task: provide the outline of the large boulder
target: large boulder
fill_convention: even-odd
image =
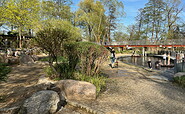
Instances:
[[[21,108],[19,113],[22,114],[52,114],[56,112],[58,108],[58,104],[60,100],[58,95],[57,92],[56,92],[49,90],[43,90],[45,91],[40,91],[32,95],[30,98],[26,99],[24,103]]]
[[[19,59],[21,65],[22,64],[34,63],[34,62],[33,58],[29,55],[22,54]]]
[[[62,80],[58,82],[57,81],[56,86],[58,89],[59,87],[61,91],[61,95],[65,94],[63,95],[65,96],[67,100],[92,100],[96,99],[96,87],[92,84],[88,82],[81,81],[69,80]]]

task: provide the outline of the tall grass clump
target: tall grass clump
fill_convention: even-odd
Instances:
[[[75,74],[75,79],[77,80],[89,82],[95,85],[96,86],[96,90],[97,96],[106,86],[107,77],[100,75],[93,76],[89,76],[82,74],[78,72],[76,73]]]

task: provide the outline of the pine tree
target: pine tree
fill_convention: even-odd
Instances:
[[[107,27],[108,31],[107,35],[109,43],[111,40],[111,33],[116,30],[116,25],[117,27],[116,21],[118,21],[117,19],[124,16],[125,15],[123,2],[116,0],[100,0],[104,5],[105,7],[107,19]]]

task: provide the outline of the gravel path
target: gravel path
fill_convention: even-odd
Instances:
[[[93,109],[98,110],[99,112],[111,114],[113,113],[117,114],[128,113],[149,114],[147,113],[154,114],[159,113],[159,114],[163,113],[172,114],[184,114],[185,112],[185,89],[179,87],[175,85],[170,82],[166,81],[151,79],[148,77],[156,74],[156,72],[147,71],[142,68],[137,67],[128,65],[123,63],[119,64],[119,68],[115,68],[113,69],[109,67],[106,63],[103,67],[103,72],[105,72],[110,76],[110,80],[108,82],[107,88],[105,92],[104,92],[99,96],[98,96],[97,100],[87,105]]]

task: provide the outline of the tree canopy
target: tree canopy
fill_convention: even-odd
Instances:
[[[77,10],[72,9],[72,0],[36,0],[0,0],[0,12],[1,10],[0,19],[0,26],[5,25],[9,27],[11,31],[15,31],[19,33],[19,38],[20,42],[25,34],[31,32],[29,31],[35,32],[40,24],[52,19],[63,21],[63,20],[68,21],[82,30],[82,36],[83,40],[88,41],[100,43],[101,42],[109,42],[116,39],[114,34],[118,31],[120,32],[118,26],[120,17],[124,17],[125,15],[123,2],[118,0],[80,0],[78,6]],[[148,39],[152,41],[159,41],[162,39],[182,38],[183,35],[184,23],[180,17],[180,15],[183,10],[181,0],[149,0],[143,8],[139,9],[139,12],[136,18],[136,24],[124,28],[124,33],[126,30],[127,36],[131,36],[129,39],[137,40],[144,39]],[[21,48],[21,41],[19,46]]]
[[[136,39],[140,39],[147,38],[152,41],[157,42],[161,40],[168,39],[177,39],[179,35],[176,35],[182,33],[179,31],[178,33],[177,31],[180,26],[180,13],[182,12],[183,8],[180,4],[181,4],[181,0],[149,0],[148,3],[145,4],[145,7],[140,9],[139,12],[138,16],[136,17],[137,23],[135,30],[138,38]]]

